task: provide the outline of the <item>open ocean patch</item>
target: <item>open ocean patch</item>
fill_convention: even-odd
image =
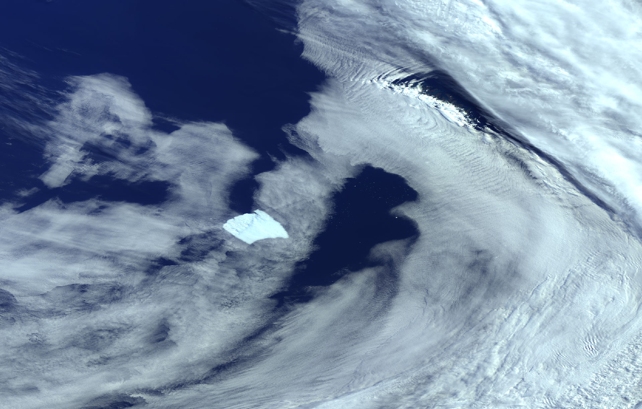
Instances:
[[[638,303],[642,296],[642,143],[640,139],[642,8],[632,2],[540,1],[536,7],[525,1],[307,0],[150,1],[9,0],[0,5],[0,363],[0,397],[3,407],[32,409],[103,408],[308,408],[541,407],[614,408],[640,406],[642,320]]]

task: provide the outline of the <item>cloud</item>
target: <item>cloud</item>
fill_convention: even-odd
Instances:
[[[419,194],[419,200],[396,210],[416,222],[422,235],[400,266],[400,292],[373,332],[354,333],[348,348],[321,343],[353,363],[310,364],[318,372],[334,370],[325,380],[343,379],[344,389],[319,386],[318,403],[335,393],[327,407],[378,407],[538,405],[565,406],[595,398],[618,406],[641,399],[634,387],[637,378],[620,371],[616,382],[605,374],[634,357],[640,327],[636,304],[641,289],[638,284],[639,240],[627,230],[636,231],[635,196],[637,160],[623,148],[625,139],[635,151],[635,137],[603,110],[580,106],[610,94],[636,107],[635,93],[628,96],[612,80],[598,87],[586,72],[597,71],[576,39],[588,36],[545,37],[541,24],[549,14],[562,22],[573,7],[544,3],[538,8],[521,9],[521,3],[482,3],[346,2],[323,3],[310,0],[299,6],[300,36],[305,46],[304,56],[331,75],[325,86],[312,96],[312,113],[296,125],[293,140],[313,151],[315,159],[347,161],[352,165],[369,164],[403,176]],[[513,137],[447,117],[442,110],[463,111],[445,101],[436,102],[414,90],[393,86],[396,80],[439,67],[452,74]],[[565,46],[575,70],[565,80],[550,57],[535,53],[552,48],[545,42],[554,40]],[[611,17],[594,25],[581,20],[582,30],[605,30],[612,38],[635,31],[628,15],[619,29]],[[609,214],[579,189],[583,186],[614,207],[617,214]],[[562,128],[583,133],[580,139],[562,138],[550,130]],[[582,17],[594,22],[601,15],[586,6]],[[335,323],[332,334],[349,333],[350,325]],[[622,395],[610,394],[615,382],[624,387]],[[588,131],[593,125],[604,132],[592,138]],[[518,98],[510,91],[519,87],[525,94]],[[637,70],[622,75],[634,82]],[[293,353],[291,360],[314,361]],[[523,75],[508,82],[509,71]],[[365,287],[348,287],[351,296]]]
[[[324,86],[311,96],[311,113],[298,123],[283,126],[291,142],[310,155],[281,160],[274,170],[259,175],[255,204],[287,230],[288,240],[260,240],[248,247],[222,230],[225,222],[238,216],[229,209],[226,197],[233,182],[245,176],[257,154],[239,142],[224,124],[175,122],[177,129],[169,134],[153,128],[153,116],[124,78],[108,75],[70,78],[66,100],[54,106],[56,114],[44,127],[35,126],[48,162],[39,186],[0,208],[0,254],[4,268],[0,287],[0,361],[6,369],[0,391],[7,405],[26,408],[144,404],[154,407],[406,407],[597,406],[620,407],[642,400],[638,390],[640,267],[642,251],[637,235],[637,143],[635,138],[637,95],[621,82],[636,82],[635,54],[617,54],[612,44],[636,40],[636,5],[620,3],[579,8],[565,3],[477,2],[304,1],[297,11],[304,56],[330,75]],[[311,301],[280,306],[270,297],[286,288],[297,264],[314,252],[314,240],[336,211],[331,197],[366,164],[400,176],[419,197],[392,210],[393,216],[409,218],[421,234],[416,238],[378,244],[369,256],[379,262],[311,290]],[[158,183],[164,190],[152,200],[131,200],[107,193],[69,198],[73,186],[104,188],[107,180],[134,190],[143,183]],[[406,79],[440,68],[458,81],[476,102],[463,106],[452,88],[421,90]],[[581,189],[592,191],[615,210],[606,211]],[[482,126],[474,120],[485,115],[495,120]],[[609,72],[607,61],[622,63]],[[44,191],[41,202],[28,202]]]
[[[58,114],[36,134],[42,137],[49,168],[41,175],[43,185],[1,209],[3,228],[0,234],[0,256],[3,260],[2,288],[3,350],[0,359],[6,369],[1,393],[9,406],[48,407],[91,406],[104,401],[141,402],[150,400],[144,390],[160,394],[203,382],[211,369],[226,362],[242,339],[263,325],[274,302],[268,298],[283,282],[295,261],[306,254],[315,231],[300,232],[294,226],[297,220],[286,217],[287,205],[283,200],[275,210],[266,196],[260,206],[283,220],[299,239],[297,245],[258,243],[249,251],[222,230],[225,221],[236,215],[229,210],[226,196],[233,182],[245,176],[257,154],[236,140],[226,126],[216,123],[177,123],[178,129],[168,134],[152,128],[152,115],[123,78],[109,75],[70,78],[67,99],[56,107]],[[162,182],[168,191],[156,199],[134,198],[108,191],[113,186],[135,190],[140,184]],[[43,199],[22,210],[15,210],[39,194]],[[79,187],[94,193],[75,198],[70,196]],[[287,181],[272,176],[281,186]]]
[[[303,3],[299,9],[301,33],[306,45],[305,55],[333,75],[349,81],[374,81],[390,83],[409,74],[440,69],[452,76],[492,114],[516,131],[515,135],[561,161],[573,177],[618,211],[635,232],[640,230],[640,171],[637,159],[640,155],[638,112],[642,104],[641,93],[636,90],[642,76],[642,72],[637,65],[641,55],[635,45],[641,37],[638,22],[641,11],[636,2],[612,1],[595,6],[588,2],[543,1],[534,6],[530,2],[497,0],[492,2],[466,1],[461,2],[363,1],[322,3],[311,0]],[[333,49],[332,59],[324,50]]]

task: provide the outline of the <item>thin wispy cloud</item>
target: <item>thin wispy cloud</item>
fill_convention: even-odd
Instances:
[[[155,112],[150,111],[125,78],[108,74],[67,78],[67,91],[50,100],[34,85],[27,92],[50,117],[36,122],[12,115],[12,127],[30,130],[31,142],[44,150],[39,183],[7,199],[0,209],[0,257],[3,267],[0,283],[0,364],[3,368],[0,394],[8,407],[34,408],[103,407],[317,407],[322,408],[457,407],[632,407],[642,400],[639,390],[642,325],[639,314],[640,276],[639,120],[639,5],[616,0],[603,3],[473,1],[302,1],[296,10],[304,57],[328,75],[324,84],[310,96],[311,113],[296,123],[282,125],[288,140],[308,155],[284,156],[272,170],[258,175],[252,219],[231,210],[228,198],[235,182],[247,176],[259,154],[246,146],[223,123],[170,121],[176,130],[165,132],[154,126]],[[318,238],[344,210],[333,200],[368,167],[397,176],[415,196],[385,215],[405,221],[416,231],[412,236],[376,244],[360,267],[327,272],[328,284],[311,284],[287,300],[287,295],[318,251]],[[242,236],[243,223],[264,214],[270,228],[265,234]],[[16,93],[19,86],[1,76],[17,67],[0,64],[1,85]],[[386,196],[373,184],[372,201]]]
[[[298,136],[315,143],[329,156],[341,156],[354,164],[369,163],[404,177],[421,198],[399,210],[417,222],[422,236],[401,268],[401,291],[378,338],[369,334],[355,351],[370,351],[361,363],[374,376],[327,407],[409,407],[525,405],[547,407],[621,405],[640,400],[634,386],[639,377],[613,369],[634,357],[640,327],[637,311],[639,253],[637,207],[637,136],[634,125],[638,94],[625,91],[634,89],[639,75],[637,68],[625,69],[638,59],[635,51],[626,55],[619,51],[638,38],[635,6],[612,1],[613,13],[557,2],[530,4],[498,2],[305,2],[299,7],[300,36],[305,45],[304,55],[333,77],[312,99],[313,113],[297,125]],[[417,88],[404,90],[396,81],[439,68],[454,77],[512,138],[491,128],[480,129],[443,114],[443,105],[426,99]],[[613,207],[606,210],[586,190]],[[616,384],[624,389],[621,395],[611,393]],[[620,101],[609,109],[603,101]],[[376,353],[365,345],[379,345]],[[609,382],[607,373],[618,374]]]
[[[276,291],[296,259],[304,256],[313,231],[299,237],[298,255],[289,254],[288,245],[273,246],[273,241],[249,248],[221,228],[225,220],[236,215],[228,209],[227,194],[232,183],[245,174],[256,154],[236,140],[224,125],[212,123],[185,123],[169,135],[152,128],[152,115],[122,77],[103,76],[71,78],[67,99],[56,108],[58,115],[40,130],[49,166],[41,176],[45,186],[20,200],[27,201],[49,189],[53,193],[29,209],[19,210],[23,202],[4,205],[0,246],[3,262],[2,286],[8,298],[3,331],[4,396],[9,405],[24,407],[57,407],[82,406],[95,399],[110,401],[126,400],[142,390],[172,391],[179,383],[201,383],[211,368],[225,363],[236,344],[261,325],[270,304],[269,295]],[[132,203],[106,192],[83,200],[66,197],[64,187],[83,182],[91,184],[99,176],[126,186],[160,182],[168,191],[153,203]],[[242,258],[228,257],[227,253],[247,253]],[[284,213],[269,210],[282,220]],[[271,210],[266,200],[262,207]]]

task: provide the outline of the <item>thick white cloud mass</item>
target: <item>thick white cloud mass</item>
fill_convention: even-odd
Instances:
[[[146,205],[98,197],[70,202],[54,198],[21,213],[8,204],[0,209],[0,255],[3,267],[0,283],[0,396],[5,406],[20,408],[119,407],[190,408],[603,408],[638,407],[642,401],[641,228],[639,112],[640,8],[633,2],[494,1],[304,0],[298,8],[300,38],[305,45],[304,57],[326,71],[329,80],[311,98],[312,112],[298,123],[283,127],[292,142],[309,153],[311,158],[290,158],[260,176],[254,204],[281,228],[287,239],[255,241],[250,247],[224,231],[225,222],[239,220],[226,201],[231,184],[245,175],[257,154],[238,141],[222,123],[176,123],[178,129],[168,134],[153,128],[152,115],[123,78],[106,75],[70,78],[70,90],[54,119],[39,131],[49,163],[40,180],[53,190],[101,176],[136,184],[156,183],[166,187],[167,198]],[[365,163],[402,176],[420,197],[393,209],[394,216],[413,219],[420,234],[415,242],[400,240],[377,245],[370,256],[383,262],[346,276],[327,288],[312,289],[313,299],[279,309],[270,297],[285,287],[297,264],[314,250],[313,242],[332,211],[332,196]],[[476,125],[466,110],[397,80],[438,68],[450,74],[513,136]],[[380,279],[389,270],[395,283]]]
[[[430,71],[430,66],[445,70],[457,80],[491,112],[506,123],[523,138],[562,161],[575,177],[614,207],[638,220],[642,198],[640,194],[640,165],[637,160],[642,152],[639,112],[642,105],[642,73],[639,62],[642,58],[640,21],[642,8],[637,2],[618,0],[596,3],[587,1],[448,1],[444,0],[428,1],[316,1],[308,0],[299,8],[302,37],[306,45],[306,56],[334,75],[348,81],[371,81],[387,83],[411,73]]]
[[[421,194],[419,202],[398,210],[417,222],[422,236],[401,267],[401,291],[374,333],[368,333],[348,355],[354,363],[339,396],[321,407],[633,407],[641,400],[639,348],[642,325],[637,306],[640,298],[640,147],[640,67],[640,9],[636,3],[613,1],[602,3],[550,1],[531,2],[515,1],[304,1],[299,8],[300,36],[305,45],[304,55],[333,77],[313,99],[314,112],[297,126],[298,137],[316,143],[323,155],[344,157],[353,164],[369,163],[402,176]],[[448,72],[517,138],[540,150],[529,151],[488,129],[480,130],[466,123],[466,112],[394,81],[434,69]]]

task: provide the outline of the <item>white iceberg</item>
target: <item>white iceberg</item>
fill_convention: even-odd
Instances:
[[[252,213],[245,214],[237,216],[227,221],[223,226],[225,230],[246,243],[251,244],[256,241],[269,238],[289,238],[287,233],[280,223],[275,220],[268,214],[260,210],[257,210]]]

